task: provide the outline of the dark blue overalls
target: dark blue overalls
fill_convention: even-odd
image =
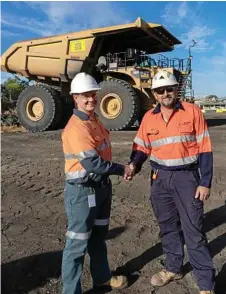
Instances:
[[[192,266],[196,280],[200,290],[214,290],[214,272],[212,259],[209,252],[206,237],[203,231],[203,202],[195,197],[195,193],[199,183],[199,176],[198,171],[185,171],[187,170],[175,171],[159,170],[156,180],[153,180],[151,188],[151,200],[152,206],[160,227],[161,236],[163,251],[166,256],[166,269],[171,272],[176,273],[180,273],[183,265],[184,251],[184,240],[187,247],[190,262]]]

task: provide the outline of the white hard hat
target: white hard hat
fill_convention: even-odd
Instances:
[[[88,74],[87,74],[83,72],[82,73],[78,73],[73,79],[71,83],[71,89],[70,94],[79,94],[91,91],[96,91],[100,90],[100,86],[99,86],[94,78]]]
[[[167,71],[163,70],[159,70],[155,75],[152,80],[152,85],[151,89],[155,89],[160,87],[171,86],[178,85],[178,83],[175,76],[171,73]]]

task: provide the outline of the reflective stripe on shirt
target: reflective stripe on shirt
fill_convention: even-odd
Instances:
[[[196,141],[196,137],[193,135],[184,135],[182,136],[177,136],[169,137],[157,140],[150,143],[151,147],[159,147],[164,145],[176,143],[180,143],[194,141],[194,142]]]
[[[77,171],[69,172],[65,173],[66,177],[66,180],[69,180],[81,178],[85,177],[87,173],[86,170],[79,170],[81,171]]]
[[[64,154],[65,159],[68,160],[74,159],[83,160],[81,159],[92,157],[98,155],[97,151],[94,148],[93,150],[83,151],[77,154],[67,153]]]
[[[176,159],[161,159],[157,158],[152,155],[150,156],[150,160],[162,165],[169,166],[179,166],[184,165],[191,164],[197,161],[198,157],[198,155],[195,155],[187,157]]]
[[[197,142],[201,142],[204,138],[205,137],[209,137],[209,133],[207,129],[206,131],[205,131],[201,134],[198,136],[196,136],[196,138]]]

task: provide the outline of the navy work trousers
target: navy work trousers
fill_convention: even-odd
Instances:
[[[182,270],[184,254],[184,241],[187,247],[190,262],[193,268],[194,275],[200,290],[214,290],[214,271],[212,259],[208,249],[207,239],[203,231],[203,203],[200,199],[195,199],[195,193],[200,180],[198,171],[173,171],[159,170],[157,179],[153,181],[151,188],[151,200],[152,206],[160,227],[161,236],[163,251],[166,256],[166,269],[171,272],[178,273]]]
[[[105,239],[108,231],[112,197],[112,187],[111,182],[103,187],[97,188],[83,187],[67,183],[65,191],[65,205],[68,221],[68,226],[66,244],[63,253],[62,266],[63,294],[81,294],[82,292],[81,284],[80,280],[83,268],[84,257],[87,250],[90,257],[90,269],[94,285],[96,285],[104,283],[111,279],[111,273],[108,262],[107,253],[107,249]]]

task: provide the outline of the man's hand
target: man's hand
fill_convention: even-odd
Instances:
[[[135,173],[135,165],[132,163],[128,164],[130,165],[125,165],[125,169],[124,178],[126,181],[130,181],[132,180]]]
[[[198,186],[197,190],[196,191],[195,198],[199,198],[202,201],[207,200],[210,196],[210,188],[205,187],[201,186]]]

